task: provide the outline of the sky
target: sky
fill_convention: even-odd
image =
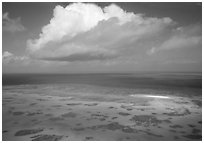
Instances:
[[[157,2],[145,3],[138,2],[132,3],[50,3],[22,3],[2,2],[2,67],[3,73],[81,73],[136,72],[146,71],[151,72],[202,72],[202,3],[161,3]]]

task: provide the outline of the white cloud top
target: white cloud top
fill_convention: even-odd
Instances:
[[[79,61],[105,60],[117,58],[125,58],[123,59],[138,57],[143,54],[151,55],[163,50],[164,49],[168,50],[180,48],[197,46],[201,44],[201,35],[198,31],[201,29],[200,25],[196,25],[193,31],[191,27],[184,28],[185,32],[181,30],[183,27],[177,29],[176,24],[170,17],[159,18],[153,17],[147,17],[142,14],[136,14],[131,12],[127,12],[118,6],[114,4],[102,8],[94,4],[74,3],[64,7],[60,6],[56,6],[53,13],[53,18],[51,19],[49,24],[43,27],[38,39],[29,39],[27,42],[27,49],[30,55],[34,58],[45,60],[60,61],[70,61],[68,62]]]

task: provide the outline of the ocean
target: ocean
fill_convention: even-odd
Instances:
[[[174,140],[202,140],[202,78],[201,74],[195,73],[145,73],[123,74],[116,73],[107,74],[102,74],[3,74],[2,87],[2,123],[3,140],[72,140],[70,141],[93,140],[102,141],[107,140],[111,141],[122,140],[136,140],[150,141],[163,140],[167,141]]]
[[[129,91],[136,92],[144,92],[153,91],[156,93],[164,93],[168,92],[173,93],[178,93],[184,95],[192,95],[196,96],[201,95],[202,91],[202,78],[201,74],[195,73],[148,73],[126,74],[118,74],[120,73],[112,74],[114,73],[108,74],[102,74],[3,74],[2,83],[3,87],[7,86],[22,85],[56,85],[60,86],[73,85],[86,85],[97,87],[105,88],[109,89],[112,88],[117,89],[121,92],[121,90]]]

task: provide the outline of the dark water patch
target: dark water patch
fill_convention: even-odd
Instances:
[[[24,113],[25,112],[18,111],[17,112],[13,112],[13,115],[18,116],[19,115],[23,115]]]
[[[195,129],[195,127],[192,131],[192,134],[197,134],[201,132],[201,130],[199,129]]]
[[[54,115],[50,113],[49,113],[45,114],[44,115],[48,117],[50,117]]]
[[[89,127],[88,128],[96,130],[94,129],[103,129],[104,131],[107,130],[115,131],[116,130],[120,130],[125,133],[137,133],[138,130],[135,129],[130,127],[131,126],[126,126],[122,125],[117,122],[111,122],[111,123],[103,125],[100,125]]]
[[[194,112],[194,114],[199,114],[200,116],[201,112]],[[191,108],[192,108],[192,107],[191,106]]]
[[[145,111],[145,108],[139,108],[136,110]]]
[[[179,140],[180,138],[178,136],[174,136],[174,140]]]
[[[98,118],[105,118],[105,119],[109,117],[110,116],[108,116],[101,114],[91,114],[92,117],[97,119]]]
[[[119,117],[112,117],[113,120]]]
[[[159,120],[155,117],[151,115],[137,115],[133,116],[130,120],[135,122],[136,124],[136,125],[148,127],[149,126],[155,126],[162,122],[163,121]]]
[[[167,113],[163,113],[164,115],[173,116],[184,116],[192,113],[187,109],[183,109],[185,110],[181,113],[180,113],[176,111]]]
[[[43,114],[43,112],[29,112],[28,111],[27,116],[33,116]]]
[[[3,130],[2,133],[7,133],[8,131],[7,130]]]
[[[8,110],[8,114],[12,114],[13,112],[12,111],[14,110]]]
[[[176,133],[177,131],[173,129],[169,129],[170,132],[172,132]]]
[[[16,121],[12,123],[14,124],[15,125],[19,124],[20,123]]]
[[[38,122],[40,120],[36,119],[32,119],[31,121],[34,122]]]
[[[13,102],[15,100],[11,99],[2,99],[2,102],[6,104],[7,103]]]
[[[54,121],[60,121],[65,119],[61,117],[51,117],[53,118],[49,118],[49,120]]]
[[[5,97],[2,99],[14,99],[14,97]]]
[[[93,118],[86,118],[87,121],[91,120]]]
[[[15,134],[15,136],[23,136],[33,134],[35,134],[43,131],[45,129],[39,128],[37,129],[28,129],[17,131]]]
[[[154,134],[154,133],[146,131],[142,131],[151,136],[162,138],[160,137],[163,137],[163,135]]]
[[[86,106],[97,106],[99,104],[97,103],[91,103],[87,104],[83,104]]]
[[[70,118],[68,117],[74,118],[78,115],[77,114],[73,112],[69,112],[69,113],[62,114],[61,116],[67,118],[67,117]]]
[[[78,126],[82,125],[82,123],[77,123],[76,126]]]
[[[131,114],[123,112],[119,112],[118,114],[124,116],[126,116],[131,115]]]
[[[132,128],[128,126],[124,126],[122,129],[123,132],[128,133],[137,133],[139,131],[136,129]]]
[[[164,120],[162,120],[162,122],[169,123],[169,124],[172,123],[170,120],[166,119]]]
[[[198,135],[190,134],[188,135],[183,136],[187,138],[189,139],[196,140],[202,140],[202,135]]]
[[[196,125],[190,124],[187,125],[192,128],[196,127]]]
[[[174,101],[174,103],[181,104],[185,104],[185,105],[190,103],[186,101]]]
[[[33,141],[57,141],[61,140],[63,136],[57,135],[48,135],[44,134],[46,135],[40,134],[42,135],[39,135],[31,137],[31,138],[35,138],[33,139],[31,140]]]
[[[82,105],[82,103],[69,103],[65,105],[71,106]]]
[[[59,99],[59,101],[69,101],[74,99],[76,98],[70,96],[65,98]],[[74,94],[73,96],[75,96]]]
[[[202,107],[202,100],[192,100],[193,103],[200,107]]]
[[[92,140],[94,138],[92,137],[87,137],[84,139],[88,140]]]
[[[145,130],[150,131],[150,129],[148,128]]]
[[[131,108],[133,107],[129,105],[130,106],[122,105],[120,107],[129,111],[134,109]]]
[[[202,124],[202,121],[198,121],[199,124]]]
[[[84,131],[86,129],[82,127],[78,127],[80,128],[72,128],[72,130],[77,131]]]
[[[107,108],[111,109],[115,109],[115,107],[111,106]]]
[[[14,110],[16,108],[14,107],[9,107],[10,110]]]
[[[130,137],[126,137],[126,139],[130,139]]]
[[[102,121],[106,120],[106,118],[101,118],[98,120]]]
[[[164,109],[173,111],[175,109],[171,107],[167,107]]]
[[[39,120],[35,121],[37,122],[33,122],[33,126],[38,125],[43,122]]]
[[[104,125],[99,125],[90,127],[88,128],[95,129],[100,129],[100,128],[104,129],[113,130],[111,131],[119,130],[124,128],[124,126],[119,124],[118,122],[112,122],[112,123]]]
[[[151,105],[147,102],[143,103],[139,103],[138,106],[149,106]]]
[[[171,125],[168,127],[175,128],[183,128],[183,126],[179,125]]]
[[[186,134],[186,131],[180,131],[180,133],[185,134]]]
[[[41,99],[37,99],[35,100],[42,101],[48,101],[48,99],[43,99],[39,98]]]
[[[37,104],[38,103],[31,103],[30,106],[33,106]]]
[[[50,107],[57,107],[55,108],[62,107],[62,105],[61,105],[53,105]]]

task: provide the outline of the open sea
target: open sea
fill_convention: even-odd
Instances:
[[[115,94],[124,94],[124,95],[137,93],[144,94],[148,94],[152,93],[157,94],[172,94],[174,95],[179,94],[179,96],[201,96],[202,92],[202,75],[198,73],[148,73],[126,74],[118,74],[120,73],[112,74],[114,73],[109,74],[103,73],[105,74],[3,74],[3,78],[2,82],[3,88],[8,86],[14,88],[17,86],[29,86],[29,85],[33,87],[37,85],[44,86],[55,86],[62,87],[73,86],[86,88],[96,92],[105,92],[100,94],[112,92]],[[62,90],[64,88],[59,88]]]
[[[2,123],[3,140],[82,140],[145,140],[202,140],[202,75],[198,73],[147,73],[125,74],[114,74],[109,74],[3,74],[2,101]]]

